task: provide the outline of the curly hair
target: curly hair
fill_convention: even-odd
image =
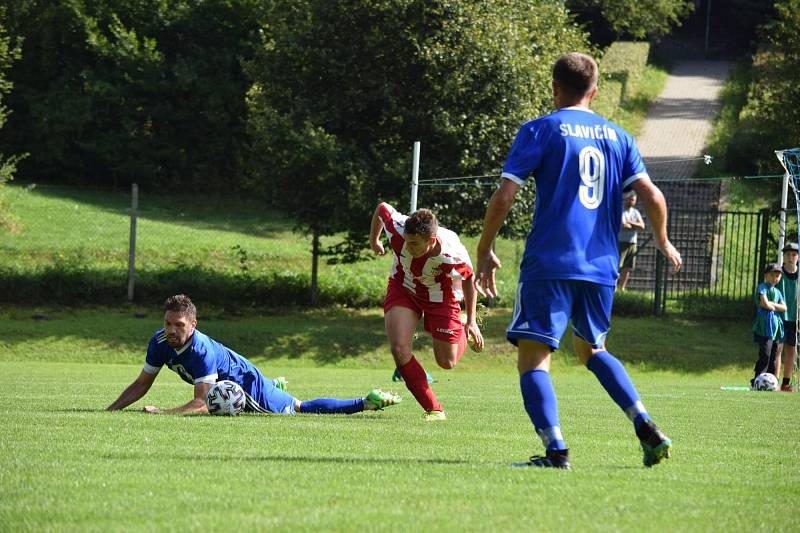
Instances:
[[[438,230],[438,222],[433,212],[428,209],[423,208],[415,211],[409,216],[405,222],[405,234],[410,235],[416,235],[424,237],[432,237],[436,235]]]
[[[192,319],[196,319],[196,307],[189,297],[183,294],[168,297],[165,302],[165,311],[170,311],[177,312]]]

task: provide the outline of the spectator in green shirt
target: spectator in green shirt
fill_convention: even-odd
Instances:
[[[782,248],[783,256],[782,274],[780,282],[776,286],[784,297],[787,309],[784,319],[784,338],[783,345],[784,361],[783,378],[780,391],[792,392],[791,379],[796,357],[797,333],[797,297],[798,275],[798,243],[788,243]],[[780,372],[781,358],[779,351],[775,371]]]
[[[781,264],[773,263],[766,266],[764,273],[764,282],[758,285],[754,296],[757,309],[756,318],[752,328],[754,342],[759,345],[758,359],[754,367],[754,378],[750,382],[752,387],[755,377],[762,373],[776,374],[775,364],[784,334],[784,315],[787,309],[782,293],[776,286],[780,282],[782,274]]]

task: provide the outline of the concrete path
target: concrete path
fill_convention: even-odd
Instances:
[[[670,177],[687,178],[693,175],[699,161],[685,161],[689,158],[701,157],[715,118],[720,109],[719,94],[734,63],[718,61],[681,61],[675,63],[663,90],[648,113],[642,132],[637,141],[649,173],[654,179]]]

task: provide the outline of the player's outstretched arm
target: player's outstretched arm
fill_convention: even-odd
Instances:
[[[484,346],[484,340],[477,322],[477,292],[474,274],[469,279],[464,280],[462,286],[464,294],[464,298],[465,310],[467,314],[467,322],[465,326],[467,330],[468,339],[471,339],[474,343],[473,350],[477,352],[481,351]]]
[[[382,230],[384,229],[384,225],[380,217],[380,211],[382,203],[380,203],[375,209],[372,218],[370,228],[369,242],[372,249],[377,255],[385,255],[385,249],[380,239]]]
[[[196,383],[194,386],[194,398],[182,406],[164,410],[154,406],[145,406],[143,411],[153,414],[199,414],[208,413],[205,399],[208,392],[213,385],[209,383]]]
[[[501,262],[492,249],[493,243],[513,204],[519,185],[507,179],[501,179],[501,184],[492,196],[486,210],[483,229],[477,249],[476,266],[477,272],[476,288],[481,295],[492,297],[497,296],[495,273],[497,269],[501,267]]]
[[[108,406],[106,410],[110,411],[121,410],[143,397],[148,391],[158,374],[152,374],[142,371],[135,381],[122,392],[118,399]]]
[[[667,219],[668,215],[666,202],[662,193],[652,182],[649,178],[641,178],[634,182],[632,186],[641,200],[645,208],[649,220],[652,226],[652,231],[656,242],[656,246],[672,265],[675,272],[679,271],[682,265],[682,260],[681,255],[668,239],[667,230]]]

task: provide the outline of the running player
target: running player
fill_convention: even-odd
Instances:
[[[621,222],[623,190],[633,188],[644,204],[657,246],[676,270],[682,265],[681,256],[667,238],[667,205],[661,192],[650,180],[633,138],[619,127],[594,114],[588,107],[597,90],[598,68],[591,56],[572,52],[559,58],[554,65],[552,88],[557,112],[523,124],[517,135],[504,166],[499,186],[489,202],[477,254],[479,285],[491,296],[496,295],[495,270],[502,265],[492,250],[492,242],[512,206],[517,190],[533,175],[537,190],[533,224],[523,257],[512,320],[507,330],[507,339],[518,347],[518,367],[524,406],[546,450],[545,456],[537,456],[517,466],[570,468],[567,448],[560,426],[556,398],[549,372],[552,351],[556,351],[569,319],[572,323],[575,352],[632,422],[644,452],[643,463],[649,467],[669,456],[671,441],[656,428],[621,362],[605,349],[618,265],[617,237]]]
[[[417,323],[424,316],[424,329],[431,334],[436,362],[442,369],[453,369],[465,350],[468,335],[473,350],[480,351],[483,347],[483,338],[476,320],[476,292],[472,267],[469,256],[456,233],[439,226],[435,215],[429,209],[420,209],[408,216],[402,215],[387,203],[379,203],[373,214],[369,238],[372,249],[377,255],[385,255],[385,250],[380,238],[383,229],[386,233],[394,256],[384,304],[385,326],[395,364],[407,387],[425,411],[425,421],[445,420],[446,416],[426,378],[426,372],[412,353],[412,342]],[[461,322],[459,301],[465,301],[466,323]]]
[[[154,406],[145,406],[144,411],[151,413],[207,413],[205,400],[207,392],[216,381],[231,380],[240,385],[247,395],[245,411],[261,413],[291,414],[300,413],[337,414],[350,414],[368,410],[377,410],[401,402],[401,397],[375,388],[363,398],[347,400],[324,398],[307,401],[301,401],[284,392],[285,380],[278,379],[274,382],[266,378],[245,358],[197,330],[196,308],[188,296],[176,295],[167,299],[165,304],[164,327],[156,332],[149,342],[144,367],[137,379],[123,391],[119,398],[108,407],[109,411],[120,410],[137,401],[147,393],[161,369],[165,365],[194,387],[194,397],[187,403],[181,406],[164,410]]]

